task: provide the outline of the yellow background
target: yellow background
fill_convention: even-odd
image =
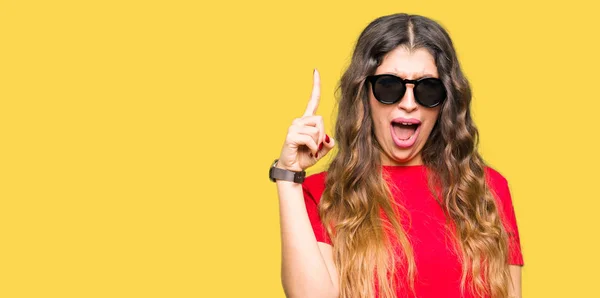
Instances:
[[[455,1],[298,2],[260,1],[2,1],[0,9],[0,297],[284,297],[280,282],[280,245],[278,203],[275,186],[267,178],[267,168],[278,155],[290,122],[302,114],[310,92],[313,67],[322,73],[323,95],[319,110],[331,134],[335,114],[333,92],[361,30],[377,16],[398,12],[423,14],[439,21],[449,30],[474,93],[474,116],[481,133],[481,151],[488,162],[510,180],[526,264],[523,273],[524,297],[598,297],[599,244],[598,137],[599,80],[598,9],[583,1],[547,2],[508,1],[480,4]],[[323,170],[324,160],[308,172]]]

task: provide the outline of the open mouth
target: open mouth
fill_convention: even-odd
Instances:
[[[418,128],[420,124],[416,123],[396,122],[392,122],[394,133],[397,138],[402,141],[407,141],[414,137],[416,135],[416,131]]]
[[[422,123],[418,119],[412,118],[397,118],[392,120],[390,128],[391,134],[393,141],[398,148],[407,149],[412,147],[415,143],[420,131],[420,126]]]

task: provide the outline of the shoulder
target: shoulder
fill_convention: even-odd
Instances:
[[[325,188],[325,181],[327,173],[325,171],[313,174],[312,174],[305,178],[304,182],[302,183],[302,187],[305,194],[309,195],[316,203],[319,203],[320,199]]]
[[[486,183],[487,182],[489,189],[496,200],[500,208],[500,212],[504,214],[503,215],[511,217],[514,216],[513,205],[509,184],[506,178],[499,172],[493,168],[489,167],[485,168]]]
[[[485,166],[485,173],[487,182],[493,185],[506,184],[508,183],[506,178],[499,172],[495,169],[489,166]]]
[[[506,178],[499,172],[495,169],[489,166],[485,166],[485,173],[486,181],[490,189],[494,194],[497,198],[501,200],[510,199],[510,195],[508,192],[508,182]]]

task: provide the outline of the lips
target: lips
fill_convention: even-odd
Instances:
[[[411,118],[396,118],[392,120],[390,127],[392,138],[394,142],[398,147],[403,148],[409,148],[414,145],[419,133],[420,129],[421,122],[417,119]]]

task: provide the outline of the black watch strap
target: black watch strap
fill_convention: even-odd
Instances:
[[[277,180],[291,181],[297,183],[303,183],[306,173],[305,171],[298,172],[281,169],[276,167],[278,160],[277,158],[271,167],[269,171],[269,179],[274,182]]]

